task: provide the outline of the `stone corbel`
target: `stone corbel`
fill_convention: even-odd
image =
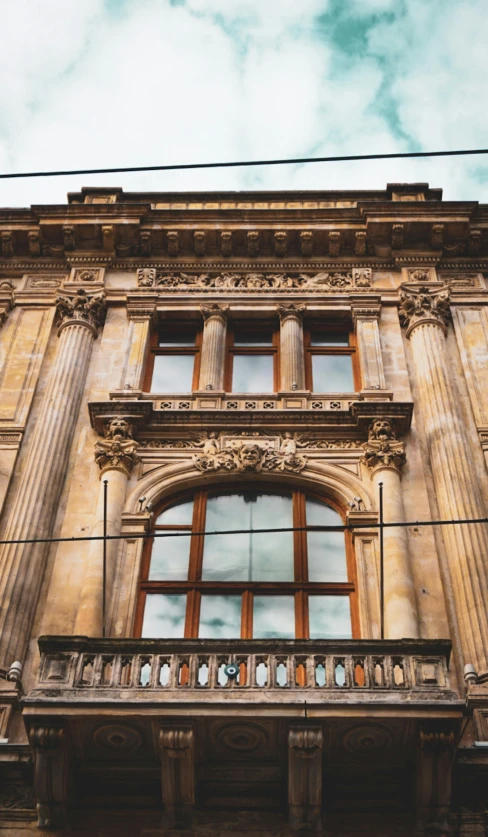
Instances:
[[[0,326],[4,323],[10,311],[14,304],[14,286],[7,280],[0,282]]]
[[[68,780],[69,762],[66,732],[63,726],[46,724],[33,726],[29,731],[29,739],[34,755],[34,791],[37,802],[38,824],[39,828],[47,828],[66,827],[68,823]]]
[[[136,453],[137,445],[133,438],[133,426],[122,416],[114,418],[105,425],[104,438],[97,441],[95,445],[95,460],[99,467],[101,478],[107,470],[120,470],[128,479],[135,464],[140,461]]]
[[[291,726],[288,736],[288,800],[290,829],[294,832],[320,833],[321,829],[322,783],[322,755],[323,735],[321,726],[303,726]]]
[[[159,735],[159,742],[161,758],[162,790],[162,795],[164,807],[163,824],[166,828],[191,828],[195,798],[195,775],[194,730],[190,724],[177,727],[169,726],[162,726]]]
[[[429,726],[425,725],[420,728],[419,737],[419,745],[417,749],[417,776],[416,799],[417,829],[422,833],[434,837],[448,837],[451,833],[448,822],[451,798],[452,768],[456,742],[455,730],[451,727],[436,725]]]

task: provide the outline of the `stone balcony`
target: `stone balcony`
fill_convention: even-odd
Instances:
[[[24,720],[35,756],[35,782],[40,824],[62,824],[67,818],[69,775],[75,773],[73,805],[77,808],[96,805],[108,788],[117,805],[163,811],[164,822],[171,827],[189,827],[194,809],[274,810],[281,815],[287,811],[291,830],[320,828],[323,790],[337,799],[350,781],[369,781],[370,793],[381,801],[386,781],[390,792],[401,794],[417,782],[442,785],[431,771],[443,770],[442,760],[429,758],[414,770],[414,754],[419,738],[452,754],[464,704],[449,686],[449,640],[343,640],[337,641],[104,639],[66,636],[40,638],[41,660],[37,682],[23,701]],[[144,776],[143,796],[133,791],[140,787]]]

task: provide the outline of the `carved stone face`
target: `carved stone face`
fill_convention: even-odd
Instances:
[[[238,454],[240,462],[246,469],[255,467],[260,462],[262,451],[258,445],[250,443],[245,443],[239,450]]]
[[[382,441],[386,441],[394,438],[394,433],[390,421],[387,419],[378,419],[373,422],[370,433],[370,438],[375,439]]]
[[[130,438],[131,434],[131,427],[129,423],[123,418],[117,417],[111,420],[108,430],[108,436],[112,438],[119,436],[123,438]]]

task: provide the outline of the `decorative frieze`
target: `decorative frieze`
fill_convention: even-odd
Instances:
[[[191,274],[187,273],[170,273],[152,268],[142,268],[137,270],[138,287],[153,287],[164,288],[176,291],[202,292],[222,290],[231,292],[240,291],[267,291],[272,290],[330,292],[359,288],[370,288],[372,280],[372,272],[370,268],[356,268],[347,272],[319,272],[314,274],[302,273],[293,274],[285,273],[265,273],[253,272],[243,273],[231,272],[215,273],[211,272]]]
[[[400,293],[399,315],[401,324],[407,328],[406,334],[407,338],[418,325],[432,324],[437,325],[445,332],[450,314],[450,294],[448,286],[436,289],[423,286],[416,288],[409,286],[402,286]]]
[[[362,450],[364,443],[359,439],[334,439],[316,438],[312,432],[305,433],[295,432],[293,436],[298,448],[320,450]],[[138,442],[138,448],[152,450],[192,450],[202,447],[203,440],[198,433],[193,437],[183,438],[178,437],[157,439],[143,439]],[[281,435],[277,437],[267,433],[258,431],[251,431],[246,434],[246,438],[250,438],[262,436],[271,440],[274,438],[281,439]],[[207,439],[207,432],[202,435]]]

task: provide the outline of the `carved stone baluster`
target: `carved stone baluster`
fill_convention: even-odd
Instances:
[[[228,306],[214,305],[202,305],[200,309],[204,318],[204,325],[199,386],[199,390],[213,390],[222,391],[224,386],[225,347],[226,337],[227,315]]]
[[[4,532],[4,538],[11,541],[37,538],[47,538],[51,535],[68,461],[68,457],[87,373],[93,342],[105,317],[104,293],[90,295],[81,288],[74,295],[58,297],[58,314],[61,321],[57,350],[40,406],[39,413],[28,444],[26,458],[16,494]],[[23,660],[25,649],[30,637],[31,626],[44,572],[47,550],[46,543],[10,543],[0,548],[0,665],[9,665],[14,660]]]
[[[29,732],[29,740],[34,752],[34,791],[37,803],[38,823],[39,828],[47,828],[66,827],[68,823],[67,811],[68,797],[68,751],[65,731],[62,726],[54,726],[42,725],[32,727]]]
[[[419,622],[415,592],[409,557],[407,533],[405,527],[389,527],[384,529],[384,550],[385,634],[386,638],[419,637]],[[401,469],[406,460],[404,444],[397,440],[391,424],[387,419],[379,419],[372,422],[362,461],[370,469],[377,496],[379,491],[379,483],[383,482],[384,518],[386,523],[404,521],[405,517],[401,484]]]
[[[304,347],[303,342],[303,313],[306,307],[302,304],[293,304],[279,305],[277,308],[280,319],[280,349],[281,379],[280,388],[285,391],[296,390],[303,390],[305,385]]]
[[[292,726],[289,731],[288,742],[288,792],[289,822],[291,830],[295,832],[313,832],[317,833],[321,831],[322,779],[322,750],[323,738],[321,726],[307,726]]]
[[[103,535],[104,517],[104,481],[107,480],[107,535],[116,536],[120,534],[122,513],[125,501],[127,484],[132,468],[138,460],[136,453],[137,444],[132,437],[132,425],[121,416],[112,420],[106,425],[105,438],[95,444],[95,459],[101,470],[97,505],[91,532],[92,537],[99,537]],[[98,636],[103,635],[103,545],[101,540],[90,541],[84,569],[84,577],[74,632],[79,635]],[[119,540],[108,540],[106,552],[107,556],[107,582],[105,594],[105,604],[108,612],[112,589],[119,544]]]
[[[163,824],[166,828],[191,828],[193,811],[195,800],[194,732],[191,725],[183,725],[179,727],[163,726],[160,731],[159,739],[161,756],[162,778],[162,795],[164,807]]]
[[[458,404],[458,395],[454,386],[452,366],[446,347],[446,329],[449,318],[449,288],[434,289],[408,284],[403,287],[400,296],[400,318],[410,344],[418,392],[418,405],[421,412],[440,517],[446,519],[484,518],[486,514],[473,454]],[[462,663],[469,662],[480,672],[488,671],[488,600],[487,596],[488,584],[488,530],[486,526],[453,525],[443,527],[445,570],[449,577],[460,636]]]

